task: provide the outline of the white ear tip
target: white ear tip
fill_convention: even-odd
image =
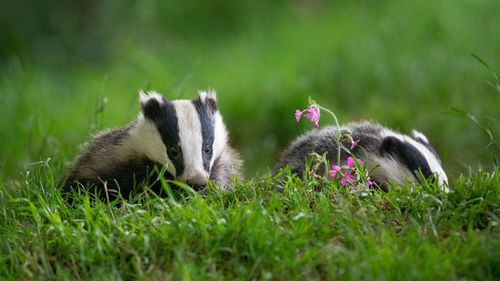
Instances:
[[[428,143],[429,143],[429,142],[426,136],[422,133],[416,130],[412,130],[412,136],[415,138],[419,138]]]
[[[146,94],[143,90],[139,90],[139,99],[142,104],[144,104],[148,101],[152,99],[155,99],[159,102],[157,103],[163,104],[164,100],[162,96],[158,93],[154,91],[148,91]]]
[[[147,96],[142,89],[140,90],[139,91],[139,99],[141,103],[145,102],[147,100]]]
[[[205,101],[207,94],[205,91],[198,91],[198,95],[201,101]]]
[[[216,98],[216,92],[213,90],[209,89],[208,91],[199,91],[198,94],[201,100],[204,101],[205,101],[207,97],[214,100],[218,100]]]
[[[216,91],[211,89],[208,91],[208,97],[212,99],[217,100],[216,97]]]

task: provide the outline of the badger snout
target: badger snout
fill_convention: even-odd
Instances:
[[[208,181],[206,177],[202,176],[196,176],[198,177],[193,177],[186,180],[186,184],[187,184],[192,187],[196,191],[207,186],[208,185]]]

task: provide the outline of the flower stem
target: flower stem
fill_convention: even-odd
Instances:
[[[328,109],[316,104],[315,106],[322,110],[323,110],[329,113],[334,119],[336,124],[337,132],[337,137],[336,135],[338,148],[337,155],[337,165],[340,166],[341,146],[341,137],[340,126],[338,120],[336,116],[333,112]]]

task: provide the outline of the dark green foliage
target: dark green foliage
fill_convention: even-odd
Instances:
[[[78,153],[78,146],[98,129],[119,127],[134,119],[139,109],[137,98],[138,89],[156,89],[171,99],[194,97],[198,89],[214,88],[218,92],[219,106],[228,125],[232,143],[243,155],[247,177],[265,173],[279,152],[295,137],[312,125],[295,123],[293,116],[295,109],[306,107],[308,95],[336,113],[342,123],[360,119],[370,119],[406,133],[413,127],[426,134],[442,157],[446,172],[456,176],[470,165],[491,168],[492,158],[499,153],[470,121],[443,114],[453,107],[477,116],[498,121],[500,98],[484,80],[491,80],[488,71],[469,54],[475,53],[491,66],[493,72],[500,64],[500,32],[495,32],[500,20],[495,11],[500,10],[500,2],[495,0],[467,1],[445,0],[438,3],[432,0],[414,1],[272,1],[216,1],[213,6],[197,1],[144,1],[76,1],[34,2],[7,0],[0,3],[1,48],[10,46],[16,40],[4,39],[8,34],[20,38],[23,51],[3,51],[0,69],[0,170],[10,177],[19,175],[18,171],[24,164],[48,158],[69,161]],[[105,96],[108,102],[98,119],[95,114]],[[493,131],[499,132],[498,123],[490,122]],[[325,119],[320,121],[320,127],[333,122]]]

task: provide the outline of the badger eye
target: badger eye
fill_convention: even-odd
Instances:
[[[167,149],[168,156],[169,154],[171,158],[172,156],[173,158],[178,156],[179,152],[179,151],[178,147],[174,146],[172,146]]]
[[[203,153],[208,155],[209,154],[210,154],[212,150],[210,145],[205,145],[203,149]]]

